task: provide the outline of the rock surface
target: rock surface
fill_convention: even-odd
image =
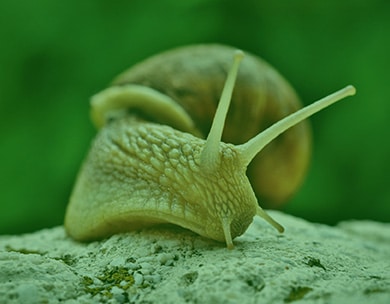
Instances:
[[[66,236],[63,226],[25,235],[0,237],[0,303],[242,303],[390,303],[390,224],[365,221],[350,221],[341,223],[336,227],[311,223],[276,211],[269,213],[286,227],[285,233],[280,235],[260,219],[256,218],[246,233],[235,240],[235,250],[227,250],[223,245],[203,238],[188,231],[173,227],[163,227],[116,235],[102,241],[85,244],[75,242]]]

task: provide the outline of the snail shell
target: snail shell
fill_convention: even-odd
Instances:
[[[203,236],[226,243],[229,249],[233,247],[232,239],[244,233],[255,215],[261,216],[279,231],[284,228],[260,208],[246,172],[249,164],[259,166],[261,171],[271,166],[268,175],[264,172],[257,177],[257,168],[248,169],[255,182],[259,196],[269,197],[277,201],[291,194],[292,190],[291,184],[298,185],[306,168],[309,149],[308,126],[299,122],[323,108],[348,95],[354,94],[354,88],[350,86],[294,113],[299,105],[293,90],[272,68],[259,59],[249,55],[243,60],[243,53],[225,46],[211,45],[187,47],[161,54],[137,65],[117,78],[111,87],[94,96],[91,101],[91,114],[93,122],[100,130],[83,165],[76,182],[65,217],[65,227],[69,235],[78,240],[90,240],[159,223],[172,223],[189,229]],[[299,165],[300,174],[292,174],[294,182],[284,181],[277,185],[266,181],[269,174],[271,180],[278,174],[287,175]],[[279,165],[274,156],[286,156],[294,165]],[[270,195],[270,186],[273,190],[286,189],[283,194]],[[281,117],[285,117],[264,131],[260,131]],[[262,180],[269,186],[257,186]],[[294,146],[294,141],[299,141],[298,147]],[[289,132],[277,137],[289,128]],[[267,160],[256,158],[257,154]],[[229,71],[232,56],[234,61]],[[218,99],[221,91],[222,95],[219,104]],[[230,100],[232,104],[228,115]],[[280,151],[282,146],[287,151]]]

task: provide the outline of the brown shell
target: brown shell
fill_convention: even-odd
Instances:
[[[196,45],[179,48],[161,53],[146,60],[134,66],[117,77],[111,85],[138,84],[150,87],[169,96],[180,104],[192,117],[200,132],[205,138],[208,134],[227,74],[231,64],[235,48],[221,45]],[[241,64],[225,126],[222,140],[228,143],[239,144],[245,142],[275,122],[300,108],[301,104],[297,95],[288,82],[273,68],[263,60],[247,53]],[[310,157],[311,143],[311,134],[308,122],[302,122],[281,135],[256,156],[249,166],[247,173],[256,194],[263,207],[275,207],[285,201],[294,193],[301,183],[307,170]]]

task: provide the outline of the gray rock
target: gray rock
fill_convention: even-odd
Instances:
[[[177,227],[167,226],[116,235],[102,241],[89,243],[78,243],[67,237],[62,226],[25,235],[0,237],[0,303],[242,303],[390,303],[390,224],[367,221],[351,221],[341,223],[336,227],[310,223],[304,220],[275,211],[270,214],[286,227],[285,234],[279,234],[260,219],[256,218],[245,234],[235,240],[235,250],[227,250],[224,245],[208,240]]]

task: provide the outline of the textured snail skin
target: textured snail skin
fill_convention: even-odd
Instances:
[[[205,141],[186,133],[180,132],[170,127],[140,121],[133,118],[124,118],[107,125],[102,129],[95,140],[73,193],[71,201],[82,202],[68,209],[66,225],[68,231],[75,239],[84,240],[98,238],[127,230],[131,230],[158,223],[173,223],[189,229],[203,236],[224,242],[225,236],[218,218],[232,218],[231,229],[232,238],[242,234],[251,222],[256,212],[257,202],[245,173],[245,168],[240,163],[232,145],[222,143],[219,170],[211,174],[200,166],[200,156]]]
[[[101,128],[79,173],[65,216],[65,227],[68,234],[76,240],[91,240],[160,223],[172,223],[189,229],[207,238],[226,243],[228,248],[233,248],[233,239],[244,233],[255,215],[262,217],[282,233],[284,228],[274,220],[258,205],[256,196],[246,175],[247,167],[261,150],[281,134],[310,116],[340,99],[355,93],[355,89],[351,85],[285,117],[244,143],[239,145],[224,143],[221,139],[240,63],[244,55],[241,51],[230,51],[234,60],[228,74],[212,124],[206,140],[200,138],[189,133],[197,133],[196,126],[182,108],[176,104],[172,98],[150,88],[134,84],[124,84],[118,87],[109,88],[94,96],[91,101],[93,122]],[[161,123],[171,120],[177,127],[190,131],[184,132]],[[160,123],[151,122],[145,118],[155,117],[159,119],[156,114],[160,114]],[[184,116],[177,119],[177,115]]]
[[[197,130],[191,133],[205,139],[211,126],[215,112],[225,81],[227,71],[231,65],[232,55],[235,49],[228,46],[214,44],[212,45],[199,45],[183,47],[161,53],[143,61],[118,76],[111,85],[118,86],[129,84],[137,84],[154,89],[170,97],[185,110],[194,122]],[[247,141],[277,121],[301,108],[301,103],[294,90],[286,80],[272,67],[259,57],[246,53],[240,67],[235,85],[229,112],[226,119],[222,141],[228,143],[241,144]],[[301,184],[306,174],[310,159],[311,149],[311,131],[308,121],[303,121],[287,131],[271,143],[262,151],[256,157],[249,166],[247,173],[257,197],[264,207],[276,207],[287,201],[297,190]],[[172,126],[168,121],[164,123]]]

